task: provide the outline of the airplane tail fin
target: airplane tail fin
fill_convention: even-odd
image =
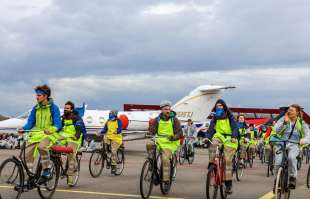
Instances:
[[[195,122],[200,121],[206,121],[216,101],[223,95],[224,91],[224,90],[229,89],[236,88],[232,86],[218,86],[208,85],[204,85],[198,87],[192,91],[191,91],[189,95],[184,97],[173,106],[172,109],[177,112],[177,114],[178,118],[182,121],[186,121],[187,119],[191,119]]]
[[[75,110],[75,112],[76,110],[81,118],[84,116],[87,105],[84,103],[86,102],[84,102],[82,107],[76,107]]]

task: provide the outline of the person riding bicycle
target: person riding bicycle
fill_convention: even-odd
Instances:
[[[255,152],[258,141],[257,143],[257,135],[258,137],[256,129],[254,126],[254,124],[250,124],[249,127],[248,131],[249,137],[249,141],[248,152],[250,157],[253,158],[255,157]]]
[[[245,161],[247,151],[249,144],[250,134],[247,133],[247,125],[245,121],[245,117],[244,114],[239,114],[237,117],[237,123],[239,134],[238,139],[240,151],[240,154],[241,164],[244,164],[244,159]]]
[[[122,122],[118,117],[118,111],[114,110],[111,110],[109,114],[109,118],[104,127],[98,134],[105,135],[104,139],[104,143],[111,146],[111,173],[115,175],[117,163],[117,152],[123,142],[122,129]]]
[[[264,146],[264,147],[265,158],[266,162],[270,162],[269,161],[270,156],[273,152],[274,151],[272,146],[274,145],[270,144],[270,138],[274,135],[276,134],[275,127],[276,121],[274,121],[276,120],[272,121],[272,126],[267,128],[266,132],[263,138],[262,137],[262,142]]]
[[[161,111],[160,115],[153,121],[155,122],[150,123],[150,133],[155,136],[157,146],[152,142],[147,143],[146,147],[149,157],[151,157],[156,147],[160,150],[162,155],[163,173],[163,182],[168,183],[170,180],[170,161],[173,157],[172,155],[176,152],[179,146],[179,140],[182,135],[182,130],[180,122],[176,116],[175,112],[171,110],[171,102],[167,101],[162,101],[160,105]]]
[[[37,105],[35,105],[31,111],[26,124],[24,126],[19,132],[19,134],[29,130],[28,139],[26,145],[25,154],[25,158],[27,166],[32,171],[34,159],[38,152],[41,157],[41,162],[43,171],[39,183],[43,183],[49,178],[50,174],[50,158],[49,149],[57,140],[57,133],[61,127],[61,122],[60,111],[57,105],[54,104],[51,98],[51,89],[46,85],[44,85],[35,87]]]
[[[275,126],[276,134],[278,136],[274,136],[271,138],[271,142],[277,140],[276,138],[287,139],[290,141],[287,145],[288,154],[289,168],[289,188],[295,189],[296,185],[297,169],[297,157],[299,153],[299,145],[295,143],[303,144],[310,143],[310,133],[308,125],[304,121],[302,115],[302,108],[297,104],[293,104],[289,106],[287,111],[283,117],[279,119]],[[276,147],[275,160],[276,171],[278,171],[282,161],[283,153],[279,153],[280,146],[277,143]]]
[[[68,179],[67,181],[68,185],[73,185],[74,181],[73,183],[74,176],[76,172],[76,154],[78,151],[81,145],[84,138],[84,128],[85,126],[83,121],[76,111],[74,111],[75,107],[74,103],[70,101],[69,101],[65,103],[64,109],[64,113],[62,117],[62,128],[60,132],[59,133],[59,138],[58,138],[61,145],[65,145],[72,148],[73,149],[73,153],[69,153],[67,156],[69,165],[68,166]]]
[[[183,131],[183,135],[184,135],[187,140],[188,138],[188,143],[190,147],[188,147],[192,150],[194,149],[194,145],[196,141],[195,138],[196,140],[197,135],[197,131],[196,127],[193,123],[191,119],[188,119],[187,121],[187,125],[184,126]],[[193,153],[193,151],[190,152]]]
[[[212,143],[209,149],[209,165],[214,162],[217,146],[224,146],[225,170],[225,185],[226,187],[225,192],[228,194],[232,194],[232,159],[238,147],[238,143],[237,139],[239,134],[237,124],[232,113],[228,108],[224,100],[220,99],[216,102],[212,112],[215,113],[212,119],[208,130],[205,135],[208,140],[212,139]]]

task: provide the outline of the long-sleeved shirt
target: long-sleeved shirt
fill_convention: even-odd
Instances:
[[[283,137],[283,138],[288,139],[291,133],[294,126],[295,122],[289,122],[286,124],[284,124],[284,117],[281,117],[283,118],[279,119],[275,126],[276,133],[284,136]],[[310,144],[310,133],[309,126],[304,122],[302,122],[302,126],[304,134],[304,139],[305,137],[306,142]],[[297,127],[297,123],[296,124],[291,137],[289,140],[290,141],[297,142],[301,139],[300,134]],[[300,121],[296,121],[298,122]]]

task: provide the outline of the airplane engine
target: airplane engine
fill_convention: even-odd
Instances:
[[[121,119],[122,125],[122,129],[127,129],[127,128],[129,124],[129,120],[127,116],[123,114],[119,116],[120,121]]]

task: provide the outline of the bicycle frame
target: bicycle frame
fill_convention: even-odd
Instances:
[[[223,148],[221,149],[217,146],[215,158],[214,162],[213,162],[216,167],[216,175],[213,177],[215,177],[215,181],[218,186],[222,185],[224,181],[225,174],[225,170],[224,165],[225,162],[223,154]]]
[[[284,174],[282,177],[283,179],[282,183],[283,182],[281,186],[281,191],[284,192],[289,191],[288,180],[289,180],[288,167],[289,166],[288,162],[288,158],[287,143],[300,144],[298,143],[287,140],[282,140],[278,141],[273,141],[270,143],[283,143],[277,146],[280,146],[280,150],[279,148],[275,153],[276,154],[284,153],[283,154],[281,162],[280,169],[282,166]]]

